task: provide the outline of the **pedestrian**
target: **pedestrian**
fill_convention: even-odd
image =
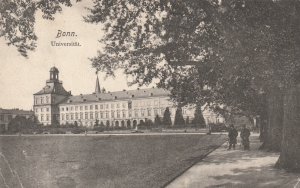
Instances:
[[[236,146],[238,133],[237,131],[233,125],[230,125],[228,132],[229,142],[229,146],[228,150],[230,150],[232,146],[233,149],[235,149],[235,144]]]
[[[241,139],[242,139],[242,143],[244,147],[244,150],[249,150],[250,148],[250,140],[249,142],[250,130],[245,126],[247,125],[243,125],[240,135]]]

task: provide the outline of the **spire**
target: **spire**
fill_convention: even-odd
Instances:
[[[96,82],[95,93],[101,93],[101,91],[99,81],[97,72],[96,71],[97,77]]]

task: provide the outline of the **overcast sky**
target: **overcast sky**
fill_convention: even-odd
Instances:
[[[6,41],[0,37],[0,60],[1,64],[0,71],[0,85],[1,89],[0,96],[0,108],[11,108],[32,109],[33,101],[33,93],[37,92],[43,88],[47,79],[49,79],[49,71],[51,67],[55,65],[60,71],[60,78],[63,82],[63,85],[67,91],[72,91],[72,95],[86,94],[94,92],[96,76],[94,71],[88,58],[96,56],[98,49],[101,49],[101,45],[98,41],[102,35],[101,26],[84,23],[82,16],[88,12],[83,8],[88,6],[88,1],[79,3],[71,8],[67,7],[63,9],[63,13],[57,14],[55,20],[51,21],[42,19],[40,13],[37,14],[36,31],[38,38],[36,51],[29,53],[29,58],[27,59],[21,56],[18,52],[15,47],[6,45]],[[127,88],[127,77],[121,73],[114,79],[111,78],[104,80],[104,74],[99,72],[100,86],[105,87],[107,91],[115,91],[125,89],[136,89],[136,87]],[[81,43],[82,47],[52,47],[50,43],[54,40],[59,41],[77,41]],[[77,38],[56,39],[57,30],[76,32]]]

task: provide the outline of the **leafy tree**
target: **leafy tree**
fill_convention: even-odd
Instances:
[[[176,110],[174,124],[174,126],[180,126],[178,127],[183,126],[184,126],[185,122],[184,117],[183,119],[182,108],[180,107],[179,106]]]
[[[96,119],[94,126],[97,127],[99,126],[99,121],[100,120]]]
[[[40,10],[43,14],[43,18],[53,20],[54,18],[54,14],[62,11],[62,5],[68,6],[72,6],[71,0],[0,0],[0,37],[4,37],[8,45],[14,45],[21,54],[26,57],[28,56],[28,51],[33,51],[36,47],[36,43],[37,37],[34,32],[35,20],[36,11]]]
[[[190,119],[188,115],[185,121],[185,124],[188,125],[190,124]]]
[[[202,110],[200,105],[196,105],[196,107],[194,115],[194,120],[193,118],[192,122],[196,127],[205,127],[205,120],[203,116]]]
[[[172,124],[171,118],[171,114],[169,108],[170,107],[166,107],[165,111],[164,112],[162,124],[167,127],[170,127]]]
[[[156,114],[154,122],[154,125],[157,127],[161,125],[162,124],[160,116],[157,114]]]
[[[21,132],[22,130],[34,128],[34,124],[32,120],[25,118],[27,117],[17,115],[17,116],[10,121],[8,125],[8,132],[16,133],[17,132]]]
[[[171,90],[172,96],[176,101],[194,104],[206,104],[219,113],[227,113],[225,109],[230,109],[230,113],[254,117],[259,116],[267,124],[263,124],[266,134],[264,143],[272,143],[279,146],[281,141],[276,135],[283,134],[283,143],[289,139],[299,141],[300,138],[288,132],[282,132],[280,127],[290,129],[299,133],[291,124],[279,121],[275,125],[271,124],[277,115],[281,116],[288,112],[280,110],[282,103],[277,91],[289,90],[293,88],[299,79],[299,40],[300,28],[296,25],[300,22],[299,7],[299,1],[293,0],[287,2],[282,0],[276,1],[269,0],[263,1],[230,0],[226,1],[196,1],[192,0],[180,1],[140,1],[124,2],[118,0],[108,3],[104,0],[97,0],[86,21],[93,23],[104,23],[106,34],[102,41],[105,45],[105,50],[91,60],[94,67],[114,76],[114,69],[123,68],[125,73],[133,77],[132,84],[147,85],[155,78],[160,79],[158,86]],[[296,158],[300,151],[284,150],[281,155],[288,153]],[[274,105],[267,99],[271,96],[277,99]],[[218,108],[221,104],[225,108]],[[288,167],[283,164],[283,168]]]

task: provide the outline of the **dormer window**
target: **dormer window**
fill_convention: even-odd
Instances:
[[[117,96],[113,97],[116,99],[117,99]]]
[[[153,96],[153,93],[151,93],[150,96]]]
[[[130,96],[133,98],[134,98],[134,95]]]

